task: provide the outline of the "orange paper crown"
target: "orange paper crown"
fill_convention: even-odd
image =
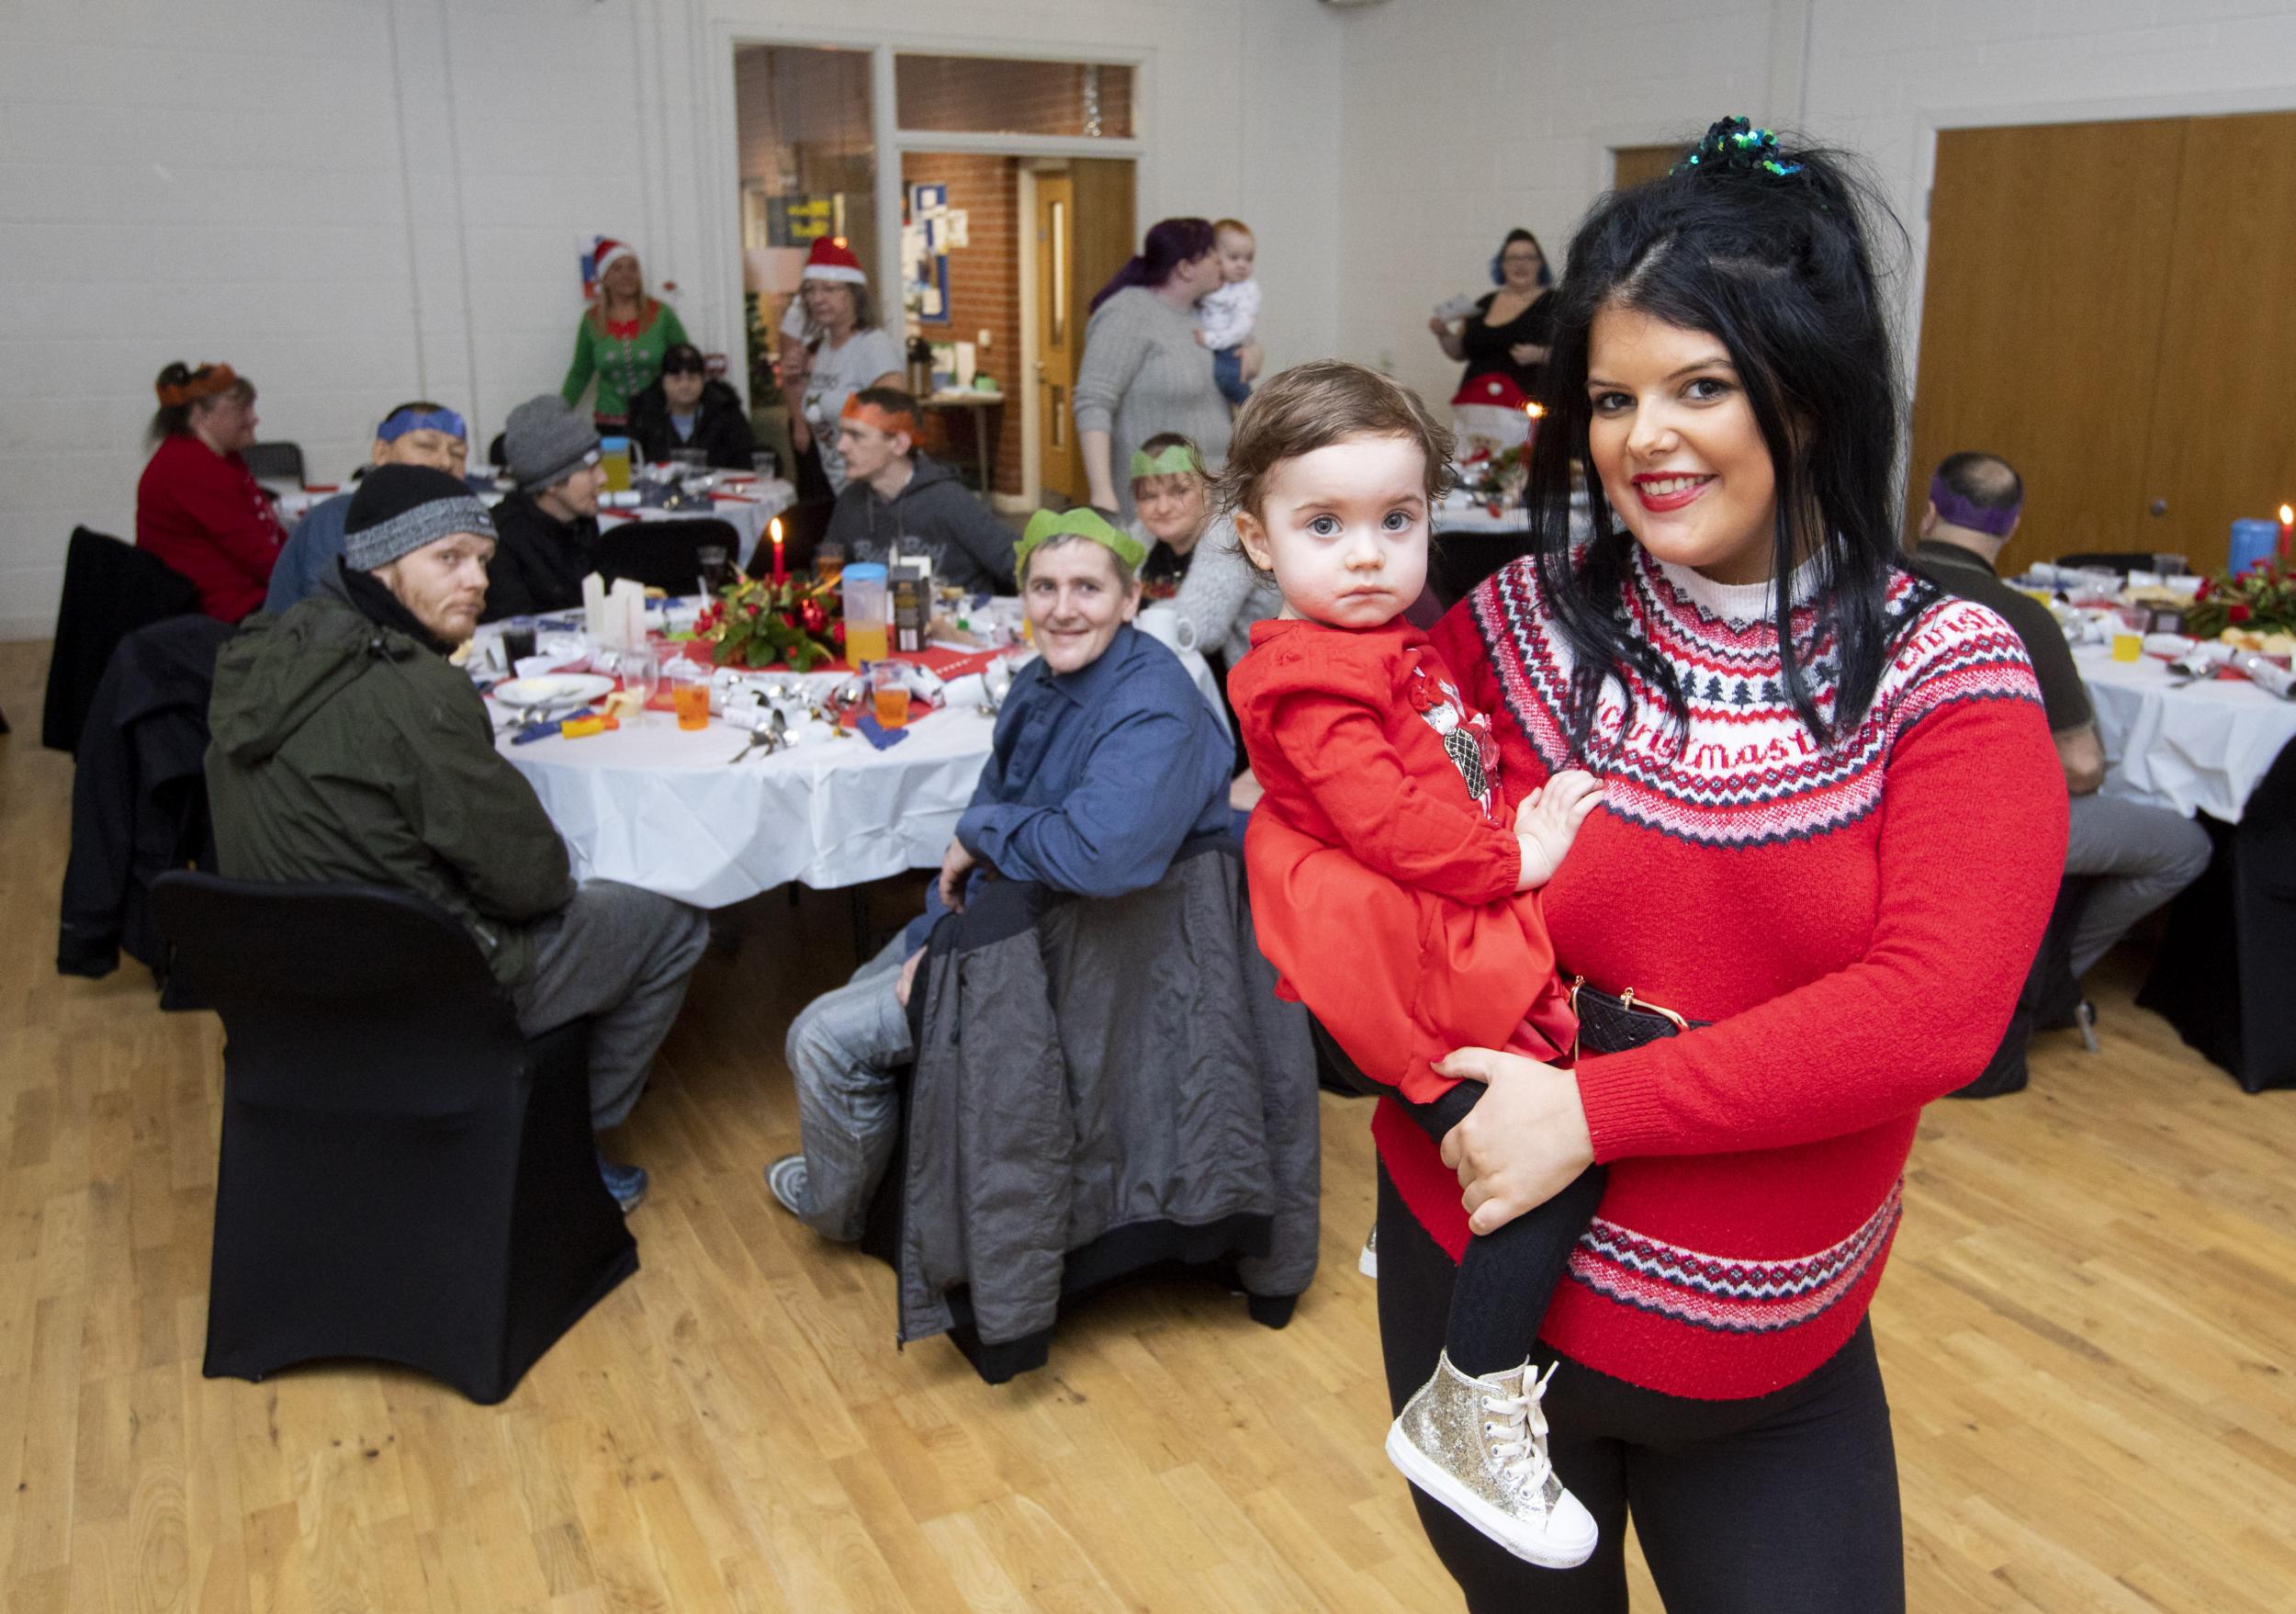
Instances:
[[[156,385],[155,389],[160,402],[165,407],[177,408],[231,390],[239,384],[239,379],[230,365],[219,364],[199,366],[187,380],[178,385]]]
[[[917,435],[916,417],[907,411],[894,411],[863,400],[857,394],[848,399],[841,412],[841,419],[858,421],[888,435],[906,434],[914,441]]]

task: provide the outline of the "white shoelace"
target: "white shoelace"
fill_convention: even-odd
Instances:
[[[1541,1497],[1552,1467],[1546,1445],[1547,1427],[1540,1401],[1559,1362],[1550,1364],[1544,1375],[1527,1379],[1525,1393],[1516,1395],[1489,1394],[1484,1398],[1484,1411],[1495,1416],[1484,1424],[1486,1438],[1505,1437],[1492,1439],[1491,1455],[1499,1462],[1503,1475],[1532,1497]]]

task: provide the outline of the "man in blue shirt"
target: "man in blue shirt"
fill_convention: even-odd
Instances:
[[[310,508],[296,525],[274,567],[263,609],[274,615],[282,614],[314,592],[345,552],[345,524],[355,490],[343,491]],[[459,413],[426,400],[397,405],[378,425],[369,454],[371,465],[407,464],[429,466],[460,479],[466,475],[467,428]]]
[[[868,1202],[892,1155],[899,1116],[892,1073],[915,1056],[906,1008],[928,933],[944,912],[963,908],[968,887],[994,875],[1087,897],[1111,897],[1156,885],[1183,843],[1194,835],[1226,831],[1232,744],[1176,655],[1130,626],[1141,601],[1142,546],[1091,510],[1034,515],[1014,558],[1039,659],[1018,675],[996,722],[993,754],[959,823],[925,913],[842,987],[810,1004],[792,1024],[785,1046],[798,1097],[804,1150],[769,1164],[766,1178],[779,1202],[828,1238],[858,1240]]]

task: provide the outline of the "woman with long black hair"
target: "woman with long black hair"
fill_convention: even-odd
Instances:
[[[1941,596],[1898,564],[1894,508],[1899,407],[1887,322],[1867,231],[1882,215],[1843,163],[1732,121],[1716,125],[1670,177],[1604,198],[1578,230],[1556,305],[1548,417],[1535,445],[1530,492],[1536,551],[1485,581],[1433,636],[1494,718],[1511,800],[1570,766],[1596,772],[1606,796],[1544,896],[1561,974],[1581,978],[1581,1057],[1571,1070],[1488,1049],[1461,1050],[1437,1069],[1490,1084],[1469,1118],[1437,1145],[1390,1104],[1379,1111],[1379,1305],[1390,1385],[1399,1406],[1435,1363],[1457,1258],[1468,1237],[1542,1202],[1593,1162],[1609,1166],[1606,1191],[1531,1353],[1562,1364],[1545,1397],[1554,1469],[1596,1516],[1603,1544],[1578,1570],[1532,1569],[1424,1500],[1422,1523],[1474,1610],[1624,1611],[1627,1516],[1670,1610],[1902,1610],[1903,1545],[1889,1417],[1865,1314],[1900,1215],[1900,1183],[1921,1106],[1975,1076],[2000,1036],[2055,892],[2065,837],[2065,799],[2032,673],[2011,630],[1986,608]],[[1572,458],[1599,483],[1591,542],[1570,543],[1567,496]],[[1523,1470],[1494,1447],[1491,1484]]]

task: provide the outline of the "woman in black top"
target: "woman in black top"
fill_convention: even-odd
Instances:
[[[1507,375],[1527,397],[1537,399],[1553,329],[1550,271],[1539,243],[1528,230],[1515,229],[1507,235],[1498,258],[1500,288],[1476,301],[1477,312],[1458,325],[1438,316],[1430,321],[1430,327],[1449,357],[1466,363],[1461,384],[1485,374]]]
[[[647,462],[665,462],[679,449],[701,449],[711,468],[749,470],[756,449],[752,429],[738,395],[727,383],[708,378],[704,356],[690,344],[673,344],[665,352],[660,378],[632,399],[628,428]]]

